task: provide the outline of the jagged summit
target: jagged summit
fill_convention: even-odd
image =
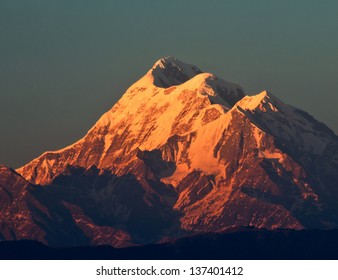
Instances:
[[[169,56],[160,59],[156,62],[147,74],[149,76],[153,79],[153,84],[158,87],[167,88],[175,85],[179,85],[187,81],[192,78],[198,74],[203,72],[197,67],[193,65],[187,64],[179,60],[174,57]]]
[[[180,71],[187,73],[186,74],[193,69],[195,72],[202,73],[202,72],[197,66],[186,63],[181,61],[175,57],[171,56],[165,56],[167,57],[163,57],[156,61],[153,66],[152,69],[154,69],[158,67],[162,69],[173,67],[177,67]]]
[[[242,108],[243,109],[252,111],[258,109],[265,111],[268,110],[278,111],[278,107],[286,107],[286,105],[271,93],[269,91],[265,90],[255,95],[247,96],[246,96],[240,100],[237,105],[237,106]]]
[[[192,92],[205,96],[207,96],[212,104],[218,104],[226,107],[228,111],[234,104],[245,96],[243,89],[238,85],[224,80],[210,73],[203,72],[196,66],[185,63],[173,57],[164,57],[155,62],[152,68],[140,79],[131,86],[127,91],[125,95],[129,97],[128,104],[134,97],[138,104],[141,96],[146,99],[145,92],[163,92],[165,96],[170,92],[175,92],[179,91]],[[123,97],[121,100],[123,104]]]

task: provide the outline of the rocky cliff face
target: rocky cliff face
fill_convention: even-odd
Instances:
[[[327,228],[336,227],[338,222],[338,209],[335,202],[338,196],[338,138],[332,131],[303,111],[287,105],[271,94],[265,91],[254,96],[246,96],[239,86],[222,80],[212,74],[204,73],[196,67],[169,57],[157,61],[146,75],[129,88],[119,101],[90,129],[86,136],[74,144],[58,151],[46,153],[14,172],[7,169],[0,175],[2,179],[11,174],[11,181],[1,188],[0,198],[7,201],[12,193],[13,201],[22,201],[28,227],[37,227],[42,234],[31,237],[52,244],[58,244],[59,232],[54,229],[55,219],[48,220],[47,225],[37,222],[36,213],[25,206],[27,199],[21,196],[29,189],[29,197],[44,205],[43,214],[49,218],[51,199],[55,204],[55,214],[61,222],[67,220],[79,234],[75,239],[94,244],[109,244],[120,246],[159,241],[168,236],[178,236],[196,232],[214,232],[237,226],[249,226],[272,229],[281,228]],[[9,215],[1,214],[0,218],[6,225],[6,232],[10,231],[20,239],[22,230],[10,224],[9,220],[18,213],[18,206],[7,206],[14,212]]]

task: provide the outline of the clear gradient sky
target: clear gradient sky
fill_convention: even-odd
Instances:
[[[170,55],[188,63],[194,64],[203,70],[217,75],[226,80],[240,84],[249,95],[267,89],[285,102],[305,110],[338,133],[338,0],[313,1],[301,0],[272,1],[268,0],[207,0],[170,0],[120,0],[77,1],[67,0],[0,0],[0,163],[16,168],[38,156],[44,151],[61,148],[81,138],[103,113],[112,107],[129,85],[145,74],[158,58]]]

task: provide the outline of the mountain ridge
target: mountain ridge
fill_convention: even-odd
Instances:
[[[158,244],[149,244],[142,246],[132,246],[128,248],[114,248],[102,245],[98,246],[83,246],[68,248],[54,248],[46,246],[36,241],[30,241],[26,240],[18,241],[6,241],[0,243],[0,259],[22,260],[31,259],[94,260],[100,260],[104,259],[111,260],[127,260],[144,259],[151,260],[155,259],[164,260],[213,260],[217,259],[222,260],[246,260],[250,259],[259,260],[336,260],[338,256],[336,248],[338,244],[338,240],[337,230],[328,230],[324,231],[314,230],[276,230],[272,231],[260,230],[250,228],[246,229],[242,228],[232,232],[212,233],[199,234],[175,240],[171,240]]]
[[[338,224],[338,207],[335,202],[338,197],[338,137],[328,128],[303,111],[288,105],[267,91],[251,96],[245,95],[241,87],[171,57],[159,59],[142,78],[130,86],[118,102],[98,120],[83,138],[71,145],[57,151],[45,153],[15,171],[30,185],[32,201],[29,208],[23,200],[21,204],[26,216],[33,215],[33,221],[27,220],[27,227],[38,225],[41,236],[54,236],[42,239],[44,243],[57,242],[60,233],[51,225],[60,223],[49,211],[47,201],[55,206],[56,216],[61,216],[83,242],[120,246],[157,242],[167,237],[188,235],[194,233],[217,232],[233,227],[247,226],[270,229],[284,228],[288,229],[335,228]],[[7,224],[10,219],[7,215],[3,222],[7,231],[16,231]],[[63,232],[67,240],[71,232]]]

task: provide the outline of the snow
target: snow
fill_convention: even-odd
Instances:
[[[185,76],[189,79],[202,72],[196,66],[184,63],[173,57],[164,57],[166,58],[159,59],[147,73],[139,80],[135,83],[139,87],[143,87],[147,88],[150,87],[167,88],[171,86],[181,84],[186,81],[181,81],[177,79],[176,75],[170,76],[165,72],[168,68],[172,72],[174,71],[176,74],[181,73],[183,78]],[[164,81],[165,85],[162,85]]]
[[[28,177],[33,176],[28,174],[30,167],[41,164],[46,173],[54,167],[59,168],[56,162],[39,161],[41,158],[45,158],[50,154],[61,154],[72,148],[81,149],[82,145],[94,135],[103,141],[104,148],[97,166],[104,168],[103,163],[109,149],[112,144],[113,134],[122,134],[127,128],[130,134],[127,138],[127,142],[136,139],[131,145],[130,149],[152,150],[163,146],[173,134],[187,134],[193,131],[199,131],[197,138],[192,144],[188,157],[192,159],[191,169],[196,168],[207,169],[211,172],[219,172],[217,160],[213,156],[201,157],[201,149],[210,150],[217,142],[222,132],[222,128],[227,123],[225,114],[230,108],[229,103],[217,94],[217,88],[227,88],[231,91],[239,87],[234,84],[226,82],[209,73],[196,73],[201,71],[194,66],[183,63],[173,58],[166,58],[158,61],[146,75],[131,86],[117,103],[97,121],[84,137],[77,142],[60,150],[47,152],[27,165],[17,170]],[[153,84],[154,78],[154,69],[162,69],[171,63],[176,65],[185,75],[192,76],[189,80],[169,89],[157,87]],[[221,117],[206,124],[201,123],[206,110],[213,107],[220,112]],[[181,132],[172,132],[178,127],[172,126],[178,119],[180,124],[186,124],[186,129]],[[76,164],[69,159],[59,164]],[[194,117],[196,110],[200,111],[198,116]],[[121,151],[117,150],[115,156],[122,152],[122,146]],[[204,140],[210,136],[210,142]],[[178,173],[180,168],[176,168]]]
[[[279,159],[277,160],[282,161],[283,157],[283,154],[279,152],[273,152],[269,150],[265,150],[263,151],[259,151],[259,153],[258,157],[269,159]]]
[[[173,65],[177,67],[181,72],[185,74],[191,78],[197,74],[195,73],[201,72],[201,70],[197,67],[193,65],[188,64],[181,61],[174,57],[168,56],[160,59],[153,65],[152,70],[160,69],[164,69],[170,65]]]
[[[189,169],[188,165],[184,163],[185,164],[178,164],[174,173],[170,176],[162,179],[161,181],[166,184],[172,184],[175,188],[181,180],[188,174],[190,169]]]
[[[84,137],[75,143],[60,150],[47,152],[23,167],[16,170],[25,177],[30,179],[33,175],[35,166],[41,164],[45,172],[59,168],[58,165],[76,164],[76,158],[66,159],[61,163],[54,160],[42,160],[50,154],[62,154],[70,149],[81,150],[83,143],[93,141],[90,136],[101,140],[104,145],[102,154],[96,165],[101,168],[105,168],[104,164],[109,148],[114,145],[112,136],[126,134],[127,136],[123,145],[130,144],[129,151],[137,149],[144,150],[151,150],[158,149],[167,143],[168,139],[175,134],[180,135],[187,135],[195,131],[196,136],[188,149],[187,154],[190,164],[177,162],[177,169],[171,177],[163,179],[175,184],[188,172],[195,170],[202,170],[207,173],[219,176],[224,175],[224,166],[213,155],[213,150],[222,135],[223,131],[230,124],[234,109],[244,115],[243,111],[258,117],[251,119],[253,135],[258,148],[265,133],[260,124],[265,124],[274,135],[288,142],[294,141],[305,150],[317,154],[322,154],[327,144],[327,140],[316,133],[310,122],[300,115],[290,106],[285,105],[284,103],[267,91],[251,96],[244,96],[232,107],[233,101],[226,99],[234,97],[236,101],[241,97],[242,89],[237,85],[223,80],[210,73],[203,73],[195,66],[184,63],[172,57],[167,57],[157,61],[145,76],[129,87],[127,91],[117,103],[97,121]],[[165,77],[166,67],[174,67],[190,79],[170,87],[160,87],[155,85],[155,80],[160,77],[170,82],[171,77]],[[221,114],[208,122],[203,122],[203,117],[208,109],[216,109]],[[258,153],[260,157],[282,159],[281,154],[273,151],[262,150]],[[125,151],[122,146],[115,150],[115,157],[121,155]],[[182,157],[183,146],[179,144],[178,159]],[[227,93],[221,97],[220,91]]]
[[[297,143],[297,146],[304,151],[318,155],[322,155],[327,145],[329,140],[326,136],[322,136],[317,132],[312,123],[305,118],[294,108],[285,104],[276,97],[266,91],[265,91],[253,96],[247,96],[238,102],[236,104],[232,110],[236,110],[237,108],[250,112],[250,113],[259,117],[259,121],[265,124],[273,134],[275,136],[283,140],[287,143]]]
[[[252,123],[253,129],[253,133],[256,143],[257,147],[259,147],[260,146],[262,137],[264,133],[263,131],[253,124]]]
[[[246,96],[235,105],[245,110],[249,110],[252,111],[258,107],[262,105],[262,103],[267,96],[268,95],[267,91],[265,91],[253,96]]]

